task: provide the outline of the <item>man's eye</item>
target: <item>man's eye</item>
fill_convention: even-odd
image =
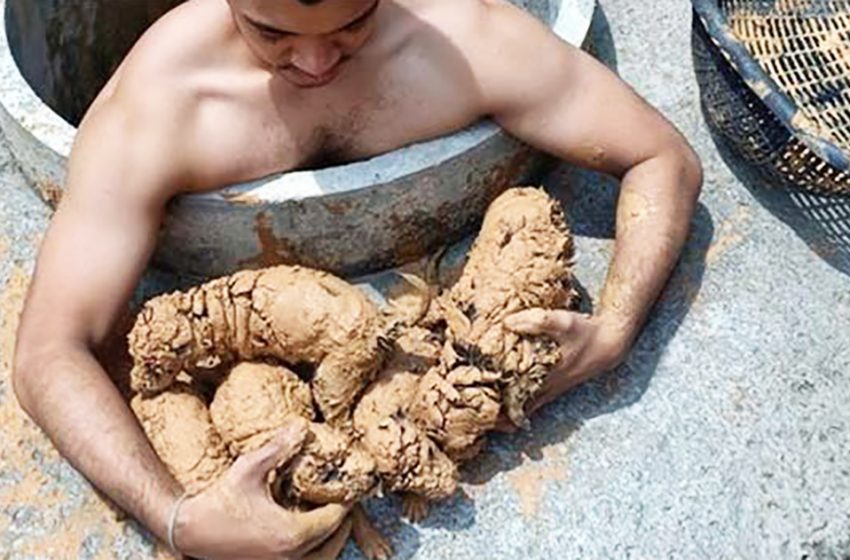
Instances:
[[[262,38],[269,41],[276,41],[282,39],[284,35],[282,33],[268,30],[260,29],[259,33]]]
[[[361,21],[352,23],[345,27],[343,30],[347,32],[352,32],[357,31],[364,27],[367,20],[363,20]]]
[[[371,20],[371,14],[370,17],[365,18],[358,21],[353,22],[347,26],[342,29],[343,32],[355,32],[359,31],[365,27],[367,23]]]
[[[292,34],[290,33],[263,26],[258,25],[252,23],[252,26],[259,36],[265,40],[270,41],[276,41],[288,36]]]

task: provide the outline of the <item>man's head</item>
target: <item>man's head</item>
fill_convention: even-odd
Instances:
[[[256,56],[271,66],[288,81],[299,87],[317,87],[332,81],[340,70],[342,65],[361,48],[373,33],[375,16],[380,0],[228,0],[238,29]]]

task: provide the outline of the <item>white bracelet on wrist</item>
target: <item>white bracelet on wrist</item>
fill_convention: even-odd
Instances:
[[[180,508],[186,499],[190,497],[189,492],[184,492],[176,501],[172,507],[167,530],[167,543],[172,552],[179,558],[181,554],[176,545],[175,540],[175,527]]]

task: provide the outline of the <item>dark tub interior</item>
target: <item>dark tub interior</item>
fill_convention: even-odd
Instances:
[[[182,0],[6,0],[7,32],[12,53],[22,74],[39,97],[60,115],[74,125],[78,124],[89,105],[137,39],[161,15],[182,2]]]

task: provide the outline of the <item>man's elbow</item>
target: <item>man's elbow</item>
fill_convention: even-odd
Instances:
[[[682,190],[682,194],[688,197],[689,201],[695,204],[701,193],[703,182],[703,170],[702,163],[698,155],[688,143],[683,139],[673,148],[676,161],[676,166],[679,172],[679,185]]]
[[[631,168],[630,172],[637,169],[645,170],[641,176],[657,178],[664,177],[663,181],[652,180],[653,185],[663,190],[665,196],[672,196],[694,207],[701,193],[703,182],[703,168],[700,158],[687,141],[680,134],[674,134],[657,144],[644,161]]]
[[[655,186],[664,191],[663,195],[679,202],[689,208],[694,209],[701,193],[703,182],[703,170],[700,158],[684,138],[678,135],[657,147],[653,154],[645,162],[647,171],[652,170],[649,174],[658,177],[664,177],[663,181],[654,182]]]
[[[41,369],[40,362],[43,363],[41,359],[37,358],[35,352],[20,343],[19,343],[14,355],[11,377],[13,390],[19,404],[24,411],[32,417],[35,403],[34,398],[38,393],[36,388],[38,373]]]
[[[35,341],[20,340],[17,345],[14,356],[11,377],[13,390],[20,406],[30,417],[35,417],[40,397],[45,394],[45,390],[53,377],[48,373],[55,369],[53,365],[62,359],[67,353],[54,345],[49,349]]]

